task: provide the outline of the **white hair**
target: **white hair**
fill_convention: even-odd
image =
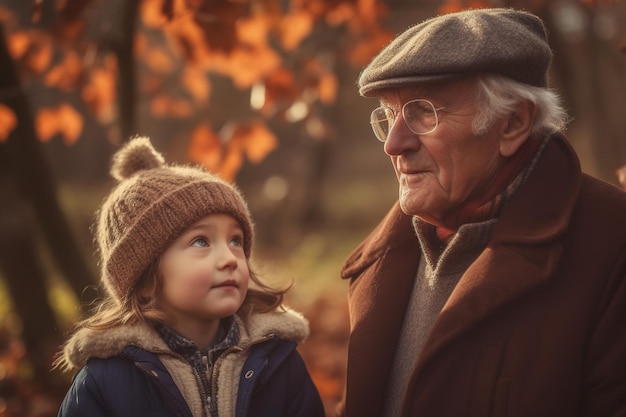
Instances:
[[[513,112],[520,101],[527,100],[533,103],[536,108],[536,113],[530,133],[547,135],[563,131],[570,119],[566,111],[560,103],[560,97],[552,90],[521,83],[505,76],[491,73],[479,76],[477,81],[479,100],[479,108],[472,125],[473,133],[478,134],[486,132],[491,126],[494,121]]]

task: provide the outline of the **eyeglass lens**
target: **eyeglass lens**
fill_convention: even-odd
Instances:
[[[408,102],[403,105],[402,109],[404,121],[409,129],[416,134],[425,134],[433,132],[437,127],[438,123],[437,110],[430,101],[422,99],[417,99]],[[396,118],[395,110],[384,106],[376,109],[371,113],[370,121],[374,132],[377,138],[381,141],[386,141],[390,130]]]

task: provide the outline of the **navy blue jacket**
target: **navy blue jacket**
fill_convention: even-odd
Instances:
[[[166,368],[154,354],[129,345],[123,355],[102,359],[92,358],[76,375],[58,413],[58,417],[192,417],[191,412]],[[324,410],[320,397],[297,350],[295,342],[275,338],[256,345],[247,359],[241,372],[235,417],[324,417]]]

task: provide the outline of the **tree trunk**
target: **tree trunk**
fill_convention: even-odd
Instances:
[[[20,195],[29,202],[39,223],[45,240],[58,266],[71,286],[82,301],[91,302],[96,294],[83,292],[87,288],[97,283],[86,261],[83,257],[60,205],[56,193],[56,185],[49,165],[43,154],[34,129],[34,120],[24,92],[20,87],[19,79],[11,58],[7,50],[3,31],[0,26],[0,88],[11,89],[16,93],[2,101],[15,112],[18,120],[17,128],[10,135],[6,143],[0,145],[4,147],[3,152],[8,156],[7,168],[15,178]]]
[[[6,145],[0,145],[0,193],[2,197],[0,204],[0,269],[13,302],[15,311],[21,320],[22,337],[28,353],[28,357],[33,364],[36,376],[45,378],[49,373],[52,357],[61,342],[60,332],[58,332],[54,314],[47,298],[46,273],[37,252],[36,235],[29,224],[29,211],[25,203],[20,197],[13,177],[6,171],[7,163]]]
[[[4,143],[0,143],[0,228],[0,267],[17,313],[22,321],[24,342],[35,367],[36,374],[45,379],[49,372],[52,353],[57,349],[60,342],[60,333],[48,298],[47,287],[47,271],[38,252],[38,243],[40,233],[58,267],[79,296],[87,286],[93,286],[95,282],[85,260],[81,255],[56,196],[56,188],[49,166],[41,151],[41,145],[36,138],[33,118],[6,45],[3,29],[0,25],[0,89],[12,93],[2,98],[2,102],[14,111],[18,120],[17,126]]]
[[[124,4],[119,35],[115,41],[113,48],[118,64],[118,78],[117,85],[119,120],[122,141],[128,140],[132,135],[136,134],[135,130],[136,108],[136,90],[134,56],[134,44],[136,23],[139,1],[137,0],[127,0]]]

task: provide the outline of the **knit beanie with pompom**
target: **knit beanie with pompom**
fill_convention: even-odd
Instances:
[[[106,199],[99,211],[96,228],[96,237],[100,255],[101,277],[106,290],[119,301],[131,291],[149,265],[187,228],[204,216],[214,213],[223,213],[231,215],[239,222],[244,234],[244,250],[246,257],[250,259],[253,236],[253,226],[247,205],[237,189],[217,176],[207,172],[200,167],[166,165],[163,156],[154,149],[148,137],[138,137],[131,140],[113,156],[111,174],[119,183]]]

